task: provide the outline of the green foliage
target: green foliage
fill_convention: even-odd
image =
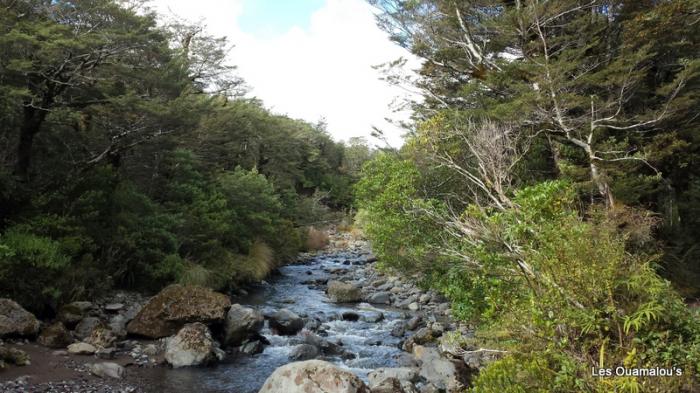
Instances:
[[[60,280],[56,280],[56,275],[61,273],[70,263],[70,258],[62,252],[60,243],[49,238],[26,232],[21,228],[9,228],[0,238],[0,285],[5,293],[31,309],[43,312],[47,304],[56,304],[67,288],[62,286]]]
[[[241,98],[242,82],[225,59],[229,46],[224,38],[209,36],[202,27],[176,23],[160,26],[143,2],[127,3],[114,0],[48,2],[20,1],[0,7],[0,245],[2,256],[0,295],[13,297],[32,309],[49,313],[60,303],[77,298],[88,298],[115,286],[152,292],[172,282],[198,283],[222,290],[261,279],[279,264],[293,258],[302,249],[305,226],[328,223],[339,216],[333,211],[352,208],[351,187],[363,162],[371,155],[366,141],[354,140],[346,160],[344,144],[332,141],[323,123],[313,124],[272,113],[257,100]]]
[[[411,269],[417,264],[429,264],[435,256],[429,254],[428,246],[440,228],[420,211],[427,209],[440,208],[440,205],[422,199],[418,191],[420,175],[413,163],[387,153],[378,155],[363,167],[361,180],[355,185],[355,190],[358,207],[363,210],[364,223],[363,229],[372,241],[373,250],[380,259],[381,263],[391,267]]]
[[[482,333],[503,332],[491,345],[509,351],[505,357],[485,368],[474,382],[474,392],[689,392],[698,390],[700,323],[662,274],[692,298],[697,297],[698,222],[697,217],[698,124],[699,41],[684,38],[698,36],[700,27],[693,16],[699,1],[532,2],[420,0],[372,0],[383,11],[378,22],[401,45],[423,60],[416,86],[425,92],[422,102],[416,104],[414,131],[392,165],[378,158],[358,182],[358,201],[367,235],[391,267],[420,277],[452,300],[454,316],[479,324]],[[681,377],[591,377],[592,367],[682,367]],[[498,132],[483,133],[489,124]]]
[[[513,207],[505,210],[479,208],[476,204],[468,207],[459,219],[465,235],[443,242],[436,236],[422,238],[402,236],[396,243],[409,250],[383,262],[402,271],[422,272],[427,282],[451,299],[456,317],[479,323],[482,330],[497,329],[508,332],[495,343],[513,354],[487,367],[474,384],[474,392],[520,392],[617,391],[636,384],[650,391],[674,392],[681,387],[696,386],[695,376],[700,359],[700,321],[689,311],[667,281],[659,277],[653,268],[655,255],[643,253],[638,237],[621,226],[634,212],[619,215],[590,211],[588,220],[580,219],[575,189],[565,181],[552,181],[521,189],[514,194]],[[395,229],[384,223],[395,219],[391,215],[406,215],[396,225],[415,225],[419,221],[396,204],[406,198],[385,199],[393,184],[391,176],[386,183],[375,182],[369,165],[366,179],[358,183],[360,199],[371,214],[364,215],[366,232],[382,251],[391,237],[384,234]],[[604,365],[635,367],[681,367],[685,373],[683,378],[594,378],[589,370]],[[410,257],[417,255],[424,257],[440,250],[444,253],[428,264]],[[383,201],[398,210],[384,211],[366,200],[371,196],[370,202]],[[391,171],[383,173],[386,177],[398,172],[397,159],[392,159]],[[386,184],[385,191],[374,189],[379,195],[367,193],[372,185]],[[400,179],[410,179],[404,171]],[[430,214],[442,214],[434,208]]]

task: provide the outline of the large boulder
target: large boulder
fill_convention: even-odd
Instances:
[[[421,363],[419,375],[430,383],[441,389],[451,393],[462,392],[468,383],[469,371],[461,360],[452,360],[441,356],[439,351],[435,348],[416,345],[413,348],[413,353],[417,360]]]
[[[176,284],[168,286],[150,300],[127,326],[128,333],[154,338],[166,337],[174,334],[187,323],[199,322],[209,324],[223,321],[227,311],[231,305],[229,298],[224,295],[203,287],[193,286],[184,286]]]
[[[242,306],[238,304],[232,305],[227,314],[225,326],[225,333],[224,344],[234,346],[240,345],[244,341],[248,339],[257,337],[264,324],[264,318],[262,314],[254,309]]]
[[[265,382],[259,393],[306,393],[313,392],[336,393],[370,393],[369,388],[355,375],[328,362],[316,360],[290,363],[275,370]]]
[[[357,287],[352,284],[339,281],[329,281],[327,288],[328,295],[333,302],[340,303],[351,303],[358,302],[362,300],[362,296],[361,289]]]
[[[0,337],[16,335],[17,336],[36,336],[40,328],[40,323],[34,315],[24,309],[17,303],[9,299],[4,298],[0,298]]]
[[[272,329],[281,335],[294,335],[300,331],[301,331],[304,326],[303,319],[296,314],[286,309],[281,309],[269,316],[269,324],[271,329]]]
[[[50,325],[42,330],[37,340],[38,343],[49,348],[64,348],[73,342],[73,339],[70,333],[61,322],[55,322],[54,324]]]
[[[167,339],[165,349],[165,360],[175,368],[181,367],[205,365],[210,364],[223,359],[224,353],[213,339],[209,330],[206,325],[196,322],[197,323],[187,324],[174,336]]]

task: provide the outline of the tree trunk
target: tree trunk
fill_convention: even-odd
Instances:
[[[597,187],[599,193],[603,198],[605,200],[606,206],[609,209],[614,206],[614,199],[612,194],[608,183],[602,171],[595,163],[594,159],[592,157],[590,161],[591,178],[594,183]]]
[[[23,180],[28,180],[30,164],[31,164],[33,142],[35,136],[40,130],[44,120],[48,112],[47,111],[28,106],[24,108],[24,117],[20,132],[17,153],[17,159],[14,174]]]

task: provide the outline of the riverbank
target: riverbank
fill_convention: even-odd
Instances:
[[[221,360],[208,367],[189,367],[175,368],[168,364],[165,354],[169,337],[152,340],[135,339],[132,334],[115,340],[111,350],[87,355],[72,354],[64,350],[51,350],[35,343],[7,342],[8,346],[25,350],[32,360],[31,366],[9,368],[0,372],[0,387],[3,391],[104,392],[256,392],[275,369],[291,362],[310,359],[321,359],[356,374],[370,386],[379,384],[385,376],[398,376],[405,392],[425,392],[456,388],[469,380],[470,370],[453,355],[446,357],[440,347],[442,338],[453,332],[469,333],[466,327],[453,322],[449,317],[449,304],[437,294],[424,291],[396,276],[378,271],[367,244],[345,233],[333,236],[329,247],[322,252],[300,256],[297,263],[280,268],[279,273],[231,298],[234,306],[260,314],[265,321],[250,337],[229,346],[223,338],[224,325],[214,323],[209,328],[224,350]],[[114,298],[99,302],[89,314],[103,316],[103,322],[114,326],[115,319],[125,323],[147,300],[125,294],[119,298],[129,300],[116,312]],[[281,334],[274,326],[282,309],[299,319],[301,329],[291,334]],[[115,378],[105,375],[100,378],[90,371],[92,364],[114,363],[124,370]]]

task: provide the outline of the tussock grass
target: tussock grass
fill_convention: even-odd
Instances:
[[[265,278],[275,267],[274,252],[268,245],[261,241],[256,241],[251,247],[248,254],[245,259],[244,270],[248,275],[249,278],[255,281],[259,281]]]
[[[216,289],[215,275],[212,271],[201,265],[189,262],[187,263],[183,272],[178,280],[179,283],[185,285],[192,285],[208,287]]]
[[[233,287],[241,283],[259,281],[267,277],[276,266],[273,249],[263,242],[257,239],[250,247],[248,254],[236,254],[223,249],[218,251],[206,266],[199,264],[188,262],[183,272],[177,281],[182,284],[204,286],[218,291]]]
[[[308,251],[314,251],[324,249],[329,243],[329,236],[325,231],[319,230],[312,226],[308,228],[305,244],[305,249]]]

